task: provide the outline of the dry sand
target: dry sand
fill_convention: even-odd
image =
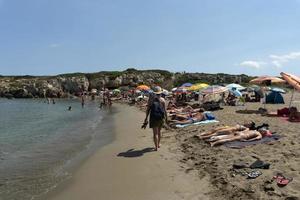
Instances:
[[[114,142],[102,148],[81,165],[69,182],[60,188],[48,198],[56,200],[94,200],[120,200],[138,200],[187,199],[202,199],[200,200],[210,199],[207,194],[210,193],[210,189],[208,178],[199,179],[198,170],[187,169],[186,164],[177,162],[183,158],[183,156],[178,147],[178,143],[174,139],[175,132],[165,132],[162,146],[158,152],[151,151],[153,146],[151,129],[141,130],[140,125],[144,118],[144,114],[133,107],[116,105],[119,111],[115,116],[115,128],[116,138]]]
[[[185,155],[182,161],[188,164],[191,169],[199,171],[200,177],[208,177],[214,189],[211,190],[210,194],[213,199],[251,199],[276,200],[282,199],[291,200],[300,199],[300,123],[294,123],[288,122],[277,117],[266,117],[259,114],[243,114],[235,112],[238,110],[256,110],[263,105],[259,103],[248,103],[243,107],[234,107],[224,106],[225,109],[213,112],[221,123],[211,124],[203,126],[192,126],[181,129],[177,129],[178,133],[176,137],[179,143],[181,143],[181,148]],[[240,149],[233,149],[222,146],[216,147],[212,147],[208,144],[194,136],[204,131],[223,125],[234,125],[238,123],[246,122],[252,120],[258,124],[267,123],[270,125],[270,130],[283,136],[280,140],[269,144],[260,144]],[[233,162],[240,161],[244,161],[250,164],[254,162],[256,158],[260,159],[271,164],[270,169],[261,170],[263,174],[256,179],[250,180],[243,176],[239,175],[233,176],[231,170]],[[272,178],[278,172],[282,172],[285,176],[293,177],[293,181],[286,186],[281,188],[276,185]],[[288,105],[290,95],[286,95],[286,105],[266,105],[267,110],[276,110]],[[300,96],[298,92],[296,99],[300,100]]]

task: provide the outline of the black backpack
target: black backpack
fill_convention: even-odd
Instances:
[[[160,99],[155,98],[150,108],[150,118],[158,120],[162,120],[164,118],[165,114],[163,107],[160,101],[158,100]]]

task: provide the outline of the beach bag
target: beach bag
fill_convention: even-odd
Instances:
[[[164,118],[165,114],[163,107],[160,101],[158,101],[160,100],[156,98],[153,102],[150,109],[150,117],[153,119],[158,120],[162,120]]]
[[[215,118],[215,116],[210,112],[205,112],[205,116],[207,120],[214,120]]]

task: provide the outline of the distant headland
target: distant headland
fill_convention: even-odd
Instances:
[[[77,96],[83,91],[90,91],[93,89],[98,89],[107,88],[112,89],[126,87],[134,87],[140,84],[155,85],[159,85],[166,89],[170,89],[183,83],[188,82],[194,83],[201,82],[210,84],[231,83],[247,84],[253,77],[243,74],[237,75],[233,75],[221,73],[214,74],[202,73],[195,73],[177,72],[175,73],[164,70],[139,70],[132,68],[122,71],[104,71],[92,73],[75,73],[63,74],[52,76],[32,76],[28,75],[24,76],[0,76],[0,97],[15,98],[36,98],[51,97],[64,98],[72,95]]]

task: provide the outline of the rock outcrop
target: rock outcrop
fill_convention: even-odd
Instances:
[[[0,97],[14,98],[55,97],[66,97],[69,95],[78,95],[83,91],[89,91],[93,89],[111,88],[110,89],[118,88],[123,86],[134,87],[140,84],[154,85],[157,84],[165,88],[170,89],[174,86],[178,86],[185,82],[190,82],[194,83],[199,82],[203,82],[211,84],[230,83],[234,82],[241,83],[248,83],[251,77],[244,75],[213,74],[197,73],[173,73],[163,70],[137,70],[132,68],[121,72],[117,71],[90,73],[83,73],[63,74],[55,76],[0,76]]]

